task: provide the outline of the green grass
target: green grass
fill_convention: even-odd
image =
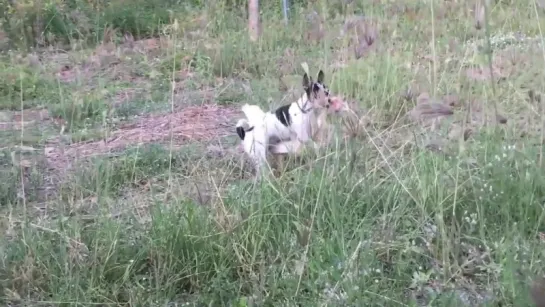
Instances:
[[[258,42],[249,42],[244,13],[222,1],[202,5],[199,1],[182,7],[163,1],[145,8],[140,0],[131,5],[116,1],[99,11],[77,1],[57,9],[59,17],[48,28],[50,42],[68,41],[74,48],[65,52],[38,50],[39,64],[16,60],[26,56],[22,50],[12,51],[0,61],[0,121],[11,122],[24,109],[47,108],[49,119],[26,118],[24,129],[0,125],[2,144],[0,155],[0,288],[0,302],[5,305],[138,306],[342,306],[531,306],[529,287],[532,278],[545,273],[542,236],[545,231],[542,100],[545,62],[540,38],[517,43],[506,34],[519,31],[529,38],[538,36],[545,23],[541,13],[525,3],[503,1],[490,7],[490,37],[474,27],[474,15],[465,4],[408,2],[356,3],[344,7],[322,0],[312,7],[325,18],[326,39],[317,42],[309,38],[308,4],[295,2],[288,27],[284,25],[280,8],[262,3],[262,35]],[[226,111],[245,103],[256,103],[269,110],[300,90],[301,62],[307,62],[313,74],[323,68],[330,90],[346,97],[368,124],[354,139],[335,141],[325,152],[290,162],[287,173],[255,185],[238,155],[227,149],[239,143],[230,127],[232,136],[201,140],[197,132],[179,132],[185,122],[199,123],[198,111],[176,122],[173,130],[193,137],[168,138],[169,125],[161,126],[167,136],[162,142],[143,144],[123,132],[142,123],[142,118],[215,103]],[[370,52],[356,61],[352,34],[338,38],[347,11],[362,12],[378,24],[377,39]],[[454,115],[431,128],[413,122],[406,114],[415,108],[420,92],[437,99],[455,96]],[[70,11],[92,16],[87,27],[71,22]],[[495,79],[478,80],[489,70],[488,43],[490,39]],[[18,144],[38,149],[13,160]],[[9,15],[11,31],[19,31],[18,15]],[[456,130],[471,129],[473,133],[466,142]],[[495,107],[508,123],[499,125],[494,118]],[[125,32],[137,38],[134,43],[122,43]],[[66,69],[73,78],[61,79],[58,72]],[[288,89],[282,89],[279,79],[289,80]],[[134,140],[124,146],[112,145],[125,140]],[[226,123],[235,125],[237,118],[229,117]],[[87,142],[86,150],[75,154]],[[151,41],[138,41],[153,35]]]

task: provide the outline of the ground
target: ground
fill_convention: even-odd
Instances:
[[[0,155],[0,230],[0,301],[9,306],[103,305],[220,306],[528,306],[545,291],[531,290],[532,281],[543,274],[545,174],[543,167],[543,102],[545,56],[541,32],[545,22],[540,5],[492,0],[485,11],[481,2],[373,1],[360,12],[349,4],[341,9],[326,2],[293,7],[288,26],[278,12],[263,11],[261,36],[258,42],[249,42],[246,19],[239,12],[212,5],[175,18],[147,39],[118,34],[94,44],[72,41],[70,49],[47,45],[31,52],[5,51],[0,62],[0,132],[2,141]],[[305,153],[304,159],[289,162],[286,172],[253,186],[251,169],[240,152],[234,127],[243,103],[256,103],[269,110],[301,95],[302,63],[307,63],[313,76],[323,68],[330,91],[345,98],[352,110],[331,120],[337,125],[337,137],[323,153]]]

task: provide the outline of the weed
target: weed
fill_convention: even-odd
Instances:
[[[0,107],[7,110],[19,110],[47,104],[51,98],[51,87],[55,87],[54,83],[40,75],[40,73],[28,67],[23,67],[15,65],[3,65],[0,68],[0,98],[2,101]]]
[[[246,5],[240,1],[184,1],[140,1],[23,3],[14,11],[2,11],[2,26],[13,45],[40,47],[60,42],[78,46],[63,57],[57,52],[40,50],[41,69],[0,61],[0,89],[2,116],[1,136],[7,143],[0,156],[0,230],[6,235],[0,238],[0,301],[13,305],[45,304],[168,305],[318,305],[437,306],[529,305],[529,279],[542,274],[544,226],[543,116],[543,52],[538,34],[544,18],[530,6],[509,0],[490,4],[487,18],[477,22],[491,32],[487,39],[464,3],[378,2],[374,4],[290,1],[290,20],[286,26],[278,3],[261,3],[262,32],[258,42],[248,40]],[[331,75],[331,91],[352,102],[355,138],[337,138],[326,150],[290,161],[284,174],[255,184],[240,167],[243,158],[230,148],[239,142],[233,129],[237,116],[230,106],[253,102],[268,110],[288,100],[301,85],[287,81],[300,75],[300,62]],[[10,154],[14,144],[35,146],[35,156],[46,155],[48,166],[24,160],[15,168]],[[52,118],[26,125],[11,122],[20,109],[45,105]],[[66,81],[77,71],[79,84],[51,82],[61,59],[69,62]],[[55,186],[55,198],[44,197],[42,187]],[[52,120],[64,127],[52,129]],[[494,117],[496,107],[504,120]],[[363,11],[366,17],[350,14]]]
[[[49,106],[50,114],[55,117],[64,119],[66,130],[73,130],[92,127],[95,123],[100,123],[111,117],[110,116],[110,106],[100,97],[93,97],[92,94],[88,96],[78,96],[80,95],[65,98],[61,103],[56,104],[52,104]]]
[[[119,193],[124,187],[137,187],[146,184],[150,179],[161,180],[169,179],[167,173],[169,169],[174,168],[181,175],[187,175],[191,170],[191,162],[198,160],[198,156],[189,148],[176,153],[172,153],[160,145],[152,145],[140,147],[130,148],[123,152],[115,154],[112,158],[99,158],[95,159],[89,163],[84,164],[73,182],[67,182],[67,193],[73,193],[73,190],[79,191],[77,194],[83,193],[84,197],[91,195],[107,195]]]

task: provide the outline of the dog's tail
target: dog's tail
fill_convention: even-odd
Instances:
[[[246,119],[241,119],[237,122],[236,127],[236,131],[241,140],[244,140],[246,132],[251,130],[254,127],[251,127]]]
[[[245,115],[248,120],[248,123],[252,126],[253,126],[258,123],[261,123],[266,115],[264,111],[258,106],[257,105],[253,105],[245,104],[246,105],[242,106],[242,111]]]
[[[236,129],[237,133],[241,140],[244,140],[246,133],[253,130],[255,126],[263,122],[266,114],[259,106],[246,104],[242,106],[242,111],[245,115],[247,119],[241,119],[237,122]]]

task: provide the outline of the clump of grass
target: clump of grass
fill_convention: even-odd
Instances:
[[[492,128],[470,122],[475,131],[459,152],[440,155],[416,146],[417,133],[430,133],[400,120],[411,102],[398,95],[417,80],[427,93],[457,91],[462,100],[480,101],[483,110],[493,99],[519,110],[516,99],[502,100],[489,90],[489,83],[474,81],[470,87],[458,86],[460,70],[465,70],[468,54],[441,45],[451,38],[458,40],[471,22],[463,23],[463,6],[435,4],[430,8],[412,2],[405,6],[383,3],[365,13],[383,17],[381,37],[391,38],[392,44],[381,45],[360,60],[348,59],[345,67],[335,68],[330,84],[333,92],[353,98],[362,107],[373,110],[365,140],[350,139],[346,145],[337,144],[316,157],[295,165],[285,176],[262,181],[257,187],[238,178],[218,178],[217,173],[232,174],[234,166],[227,156],[216,155],[213,162],[198,145],[173,150],[160,146],[134,148],[76,166],[70,182],[62,187],[60,197],[47,204],[30,203],[47,212],[39,216],[23,215],[26,211],[15,205],[0,220],[0,225],[7,235],[0,239],[4,259],[0,263],[0,279],[5,303],[22,304],[32,301],[145,305],[181,304],[212,305],[364,305],[370,302],[386,306],[466,306],[503,304],[526,305],[529,301],[526,277],[543,273],[542,260],[544,172],[541,166],[541,136],[536,134],[515,139],[509,125]],[[294,14],[289,27],[283,25],[280,11],[264,10],[264,33],[257,43],[247,42],[246,20],[221,3],[211,4],[194,15],[219,12],[196,40],[182,43],[191,50],[177,53],[175,62],[163,54],[157,67],[163,81],[185,66],[179,64],[187,52],[186,68],[191,70],[187,83],[194,89],[220,84],[226,87],[216,92],[215,102],[235,104],[246,100],[262,104],[269,98],[280,99],[276,81],[279,75],[296,73],[295,58],[302,57],[313,66],[327,66],[347,50],[327,40],[312,44],[305,40],[303,14]],[[76,128],[114,116],[98,96],[73,102],[75,94],[49,108]],[[208,178],[219,197],[205,206],[164,190],[141,188],[153,180],[169,186],[192,180],[197,175]],[[500,3],[495,11],[496,25],[522,24],[519,17],[532,13],[524,6]],[[119,29],[148,29],[144,23],[155,18],[153,9],[143,16],[127,7],[118,11]],[[529,78],[527,70],[509,75],[515,82],[497,83],[498,93],[513,93],[507,97],[519,97],[523,91],[516,78]],[[90,202],[95,206],[83,216],[70,209],[70,217],[58,207],[79,208]],[[430,28],[431,18],[445,8],[451,10]],[[118,114],[134,114],[140,105],[121,107]],[[342,19],[328,22],[333,38]],[[537,111],[541,107],[533,101],[523,101]],[[14,179],[13,174],[3,174],[6,183]],[[316,11],[328,11],[328,0]],[[479,116],[478,110],[472,110],[468,117]],[[525,28],[535,28],[524,18]],[[167,87],[161,101],[171,93]]]
[[[16,207],[27,202],[34,202],[40,199],[40,194],[43,190],[41,188],[44,183],[44,166],[39,156],[33,152],[25,152],[16,147],[11,146],[0,149],[0,178],[6,179],[0,185],[0,210],[11,207]]]
[[[161,61],[158,67],[158,70],[161,74],[163,78],[168,79],[172,77],[173,71],[176,75],[176,73],[187,69],[192,70],[203,70],[206,66],[206,59],[202,59],[199,54],[194,54],[184,50],[172,54],[161,59]],[[174,76],[175,79],[180,77],[178,76]]]
[[[107,195],[119,193],[125,187],[137,187],[147,183],[147,181],[153,178],[164,180],[168,179],[168,170],[173,169],[178,175],[188,174],[192,169],[192,163],[199,160],[198,150],[187,148],[181,151],[171,152],[163,146],[158,144],[152,144],[139,147],[130,148],[123,152],[115,154],[110,158],[100,158],[96,159],[86,166],[82,166],[81,171],[74,182],[67,183],[67,193],[86,196],[91,195]]]
[[[129,7],[124,1],[111,1],[106,4],[90,3],[75,1],[61,3],[54,1],[46,1],[40,2],[24,1],[18,5],[13,5],[7,0],[0,11],[0,16],[3,20],[2,28],[9,38],[12,46],[17,46],[29,51],[42,45],[64,44],[68,45],[76,41],[87,41],[92,44],[103,40],[105,34],[111,35],[112,30],[120,36],[128,33],[138,38],[149,37],[158,34],[162,26],[171,22],[172,13],[181,11],[179,6],[171,1],[161,1],[157,3],[152,3],[145,1],[134,1]]]
[[[24,109],[46,104],[51,98],[52,93],[51,89],[56,87],[55,83],[45,78],[35,69],[28,67],[0,62],[0,109],[9,110],[17,110]]]
[[[89,128],[98,123],[101,123],[111,118],[111,107],[102,97],[91,97],[83,95],[69,96],[60,103],[49,105],[49,111],[52,116],[64,120],[65,129],[68,131],[72,131],[85,128]]]
[[[20,181],[20,174],[14,168],[11,163],[9,151],[3,150],[0,154],[0,177],[6,179],[0,185],[0,204],[5,206],[9,204],[16,204],[18,200],[17,195],[18,190]]]
[[[130,33],[137,38],[148,37],[157,35],[162,26],[169,24],[173,21],[172,14],[181,10],[173,1],[162,1],[155,3],[137,0],[130,7],[121,1],[115,1],[108,4],[104,11],[103,19],[106,26],[110,26],[120,33]]]

